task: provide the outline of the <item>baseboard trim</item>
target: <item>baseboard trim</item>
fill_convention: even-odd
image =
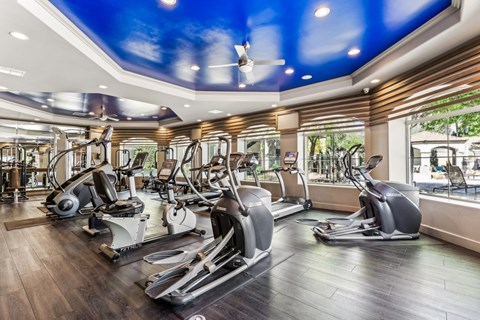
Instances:
[[[344,205],[333,203],[319,202],[313,201],[312,204],[313,208],[317,209],[328,210],[338,211],[345,212],[349,214],[354,212],[360,209],[359,207]]]
[[[480,253],[480,242],[475,240],[460,236],[447,231],[443,230],[437,228],[422,224],[420,230],[420,232],[454,244],[461,246],[466,248]]]

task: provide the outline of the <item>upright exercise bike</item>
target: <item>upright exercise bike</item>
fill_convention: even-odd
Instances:
[[[419,188],[410,185],[399,183],[375,180],[370,176],[370,172],[378,166],[384,158],[380,155],[374,155],[363,165],[356,167],[352,165],[352,157],[362,145],[354,145],[347,152],[343,158],[343,162],[345,169],[345,176],[361,191],[359,198],[361,209],[345,218],[330,218],[323,222],[311,219],[297,219],[299,223],[313,226],[313,232],[324,240],[407,240],[419,238],[419,230],[421,222],[421,214],[418,207],[419,203]],[[358,180],[360,175],[365,181],[365,186]]]
[[[229,178],[230,186],[220,187],[223,195],[214,205],[211,212],[211,221],[215,239],[208,244],[197,250],[192,251],[170,250],[158,252],[144,257],[145,261],[154,264],[166,264],[177,263],[174,267],[148,277],[145,293],[153,299],[161,298],[175,305],[185,304],[202,294],[228,281],[237,275],[251,267],[270,254],[273,234],[273,218],[270,208],[271,194],[267,190],[252,186],[237,186],[232,171],[238,167],[244,155],[239,153],[230,154],[230,143],[226,138],[218,137],[227,144],[227,154],[223,157],[223,164],[209,168],[207,181],[211,181],[209,176],[213,173],[224,175]],[[197,141],[187,147],[186,153],[194,154],[199,145]],[[210,278],[215,272],[222,269],[229,270],[222,276],[214,279]],[[187,178],[188,184],[192,182]]]

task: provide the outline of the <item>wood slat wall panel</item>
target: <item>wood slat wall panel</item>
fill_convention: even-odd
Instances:
[[[439,72],[447,68],[456,62],[464,59],[468,59],[470,56],[478,53],[478,45],[480,42],[480,37],[478,37],[465,45],[446,53],[438,58],[411,70],[388,81],[373,91],[371,95],[372,100],[376,100],[382,97],[387,98],[389,92],[400,89],[409,84],[416,79],[421,79],[432,73]]]
[[[393,79],[373,90],[371,97],[371,109],[369,125],[375,125],[411,115],[420,112],[430,111],[460,102],[470,100],[479,96],[475,95],[468,98],[453,101],[423,109],[418,108],[432,102],[451,97],[480,88],[480,37],[477,38],[465,45],[453,50],[438,58]],[[452,88],[461,88],[458,91],[449,93],[440,97],[435,94],[440,94]],[[436,86],[440,86],[437,90],[430,91]],[[440,85],[447,85],[445,88]],[[462,88],[466,85],[470,86]]]

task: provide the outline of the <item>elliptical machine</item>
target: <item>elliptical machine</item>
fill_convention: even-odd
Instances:
[[[74,216],[91,201],[95,207],[101,204],[98,199],[92,199],[92,187],[84,183],[92,179],[92,172],[95,170],[102,170],[115,182],[116,176],[112,166],[108,161],[107,156],[107,144],[110,142],[113,131],[112,126],[107,126],[104,130],[99,138],[95,138],[85,144],[79,145],[75,147],[59,152],[56,156],[52,158],[48,166],[47,175],[51,184],[56,188],[47,197],[45,202],[41,202],[48,210],[47,216],[57,219],[69,218]],[[97,166],[88,168],[70,178],[61,184],[57,181],[55,175],[56,167],[60,159],[69,153],[89,145],[103,146],[105,157],[103,162]]]
[[[345,177],[352,181],[355,187],[361,191],[359,198],[361,209],[345,218],[329,218],[324,222],[312,219],[297,219],[298,223],[313,226],[313,232],[324,240],[409,240],[419,238],[419,231],[421,220],[421,214],[418,207],[419,201],[419,188],[406,184],[374,180],[369,173],[378,166],[383,159],[382,155],[372,155],[366,164],[356,167],[352,166],[352,157],[362,145],[354,145],[347,152],[343,158],[343,162],[345,169]],[[358,180],[358,174],[365,179],[365,186]]]
[[[230,143],[225,137],[218,137],[227,144],[227,155],[221,156],[224,160],[223,164],[209,168],[207,180],[208,182],[212,173],[220,174],[228,178],[230,186],[220,187],[223,194],[213,207],[211,213],[211,221],[215,239],[208,244],[197,250],[192,251],[172,250],[163,251],[145,256],[144,260],[152,264],[164,264],[179,263],[174,267],[148,277],[145,293],[153,299],[161,298],[175,305],[185,304],[202,294],[217,287],[256,264],[270,254],[273,234],[273,218],[270,208],[271,194],[267,190],[252,186],[236,186],[232,170],[236,170],[243,157],[242,153],[230,154]],[[211,275],[223,268],[231,269],[226,274],[209,282]],[[194,154],[200,142],[194,142],[187,148],[186,153]],[[188,178],[187,183],[192,184]],[[199,191],[194,191],[200,196]]]

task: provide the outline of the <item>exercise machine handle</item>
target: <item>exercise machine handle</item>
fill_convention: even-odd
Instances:
[[[226,153],[223,157],[230,183],[231,189],[232,192],[239,205],[239,209],[242,215],[244,216],[248,216],[249,214],[248,209],[243,203],[238,193],[237,186],[235,185],[235,181],[236,181],[233,176],[231,169],[230,157],[231,151],[231,144],[229,140],[225,137],[219,135],[220,145],[222,141],[226,143]],[[219,147],[219,156],[222,157],[221,152],[221,147]]]

